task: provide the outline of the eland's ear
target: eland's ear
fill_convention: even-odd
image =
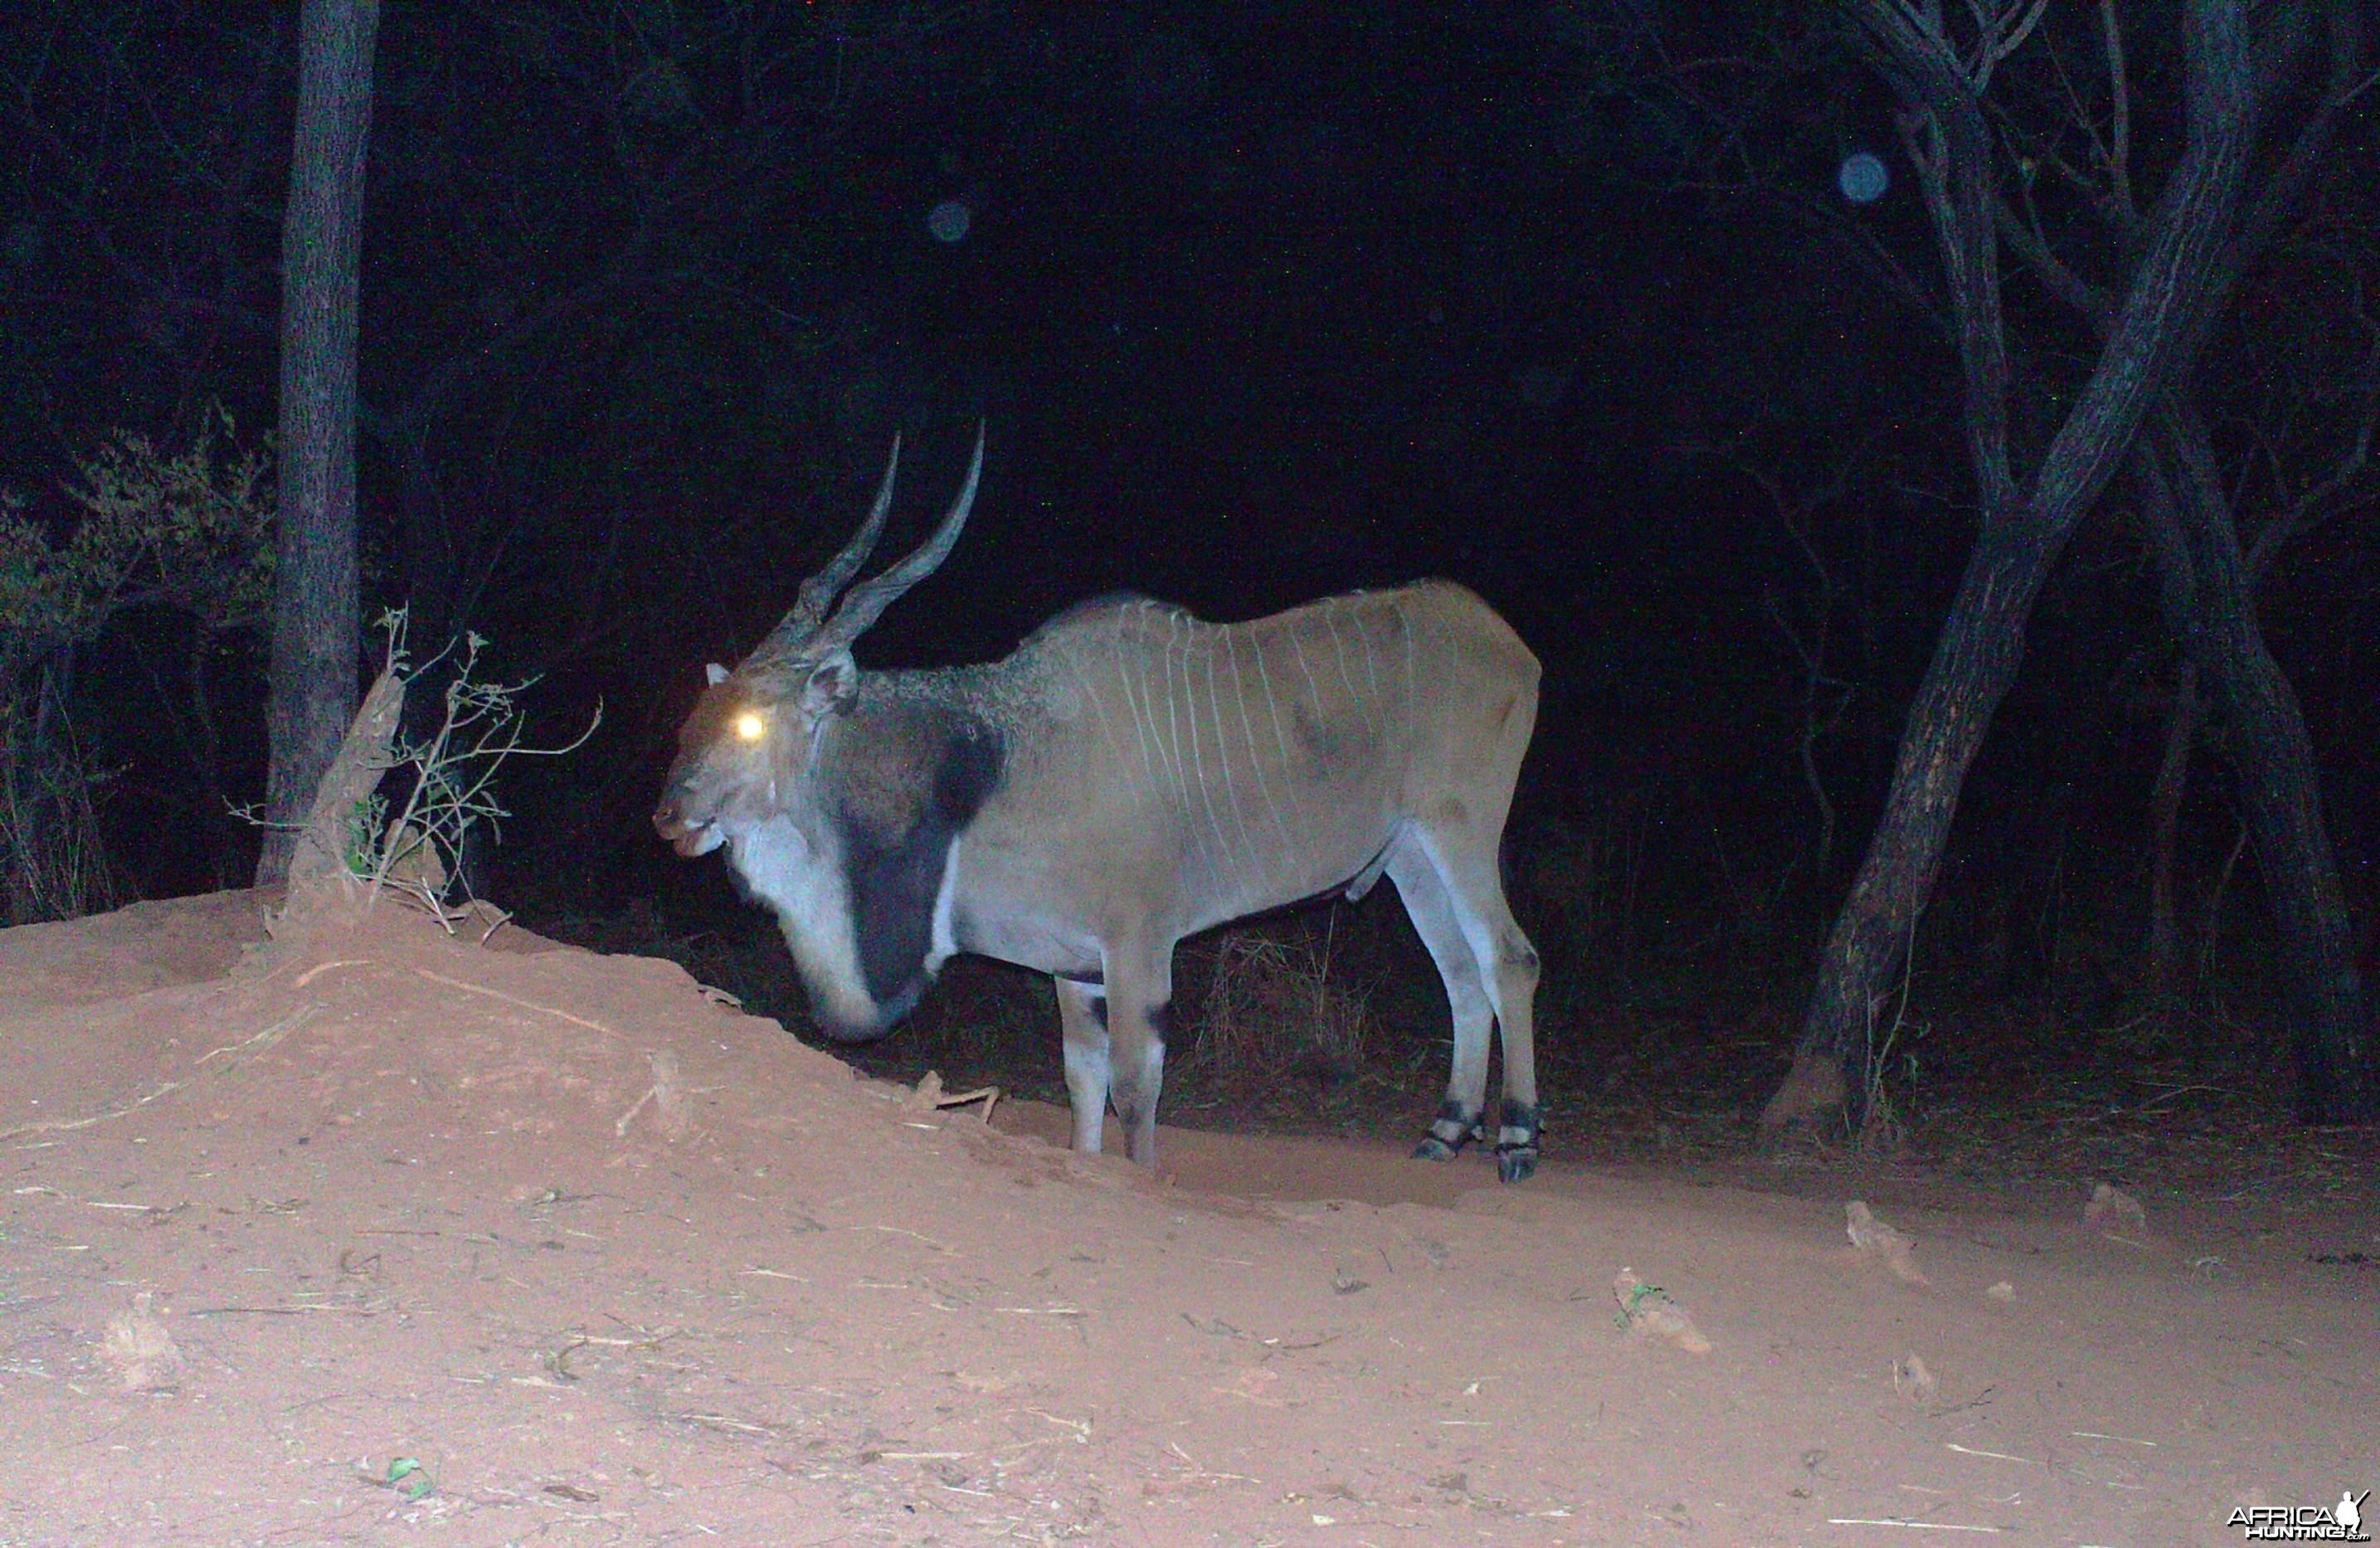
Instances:
[[[726,680],[730,675],[729,670],[715,663],[706,664],[705,670],[707,683],[710,686],[718,686]]]
[[[857,671],[852,656],[848,651],[837,651],[815,664],[805,684],[801,713],[814,724],[828,714],[843,712],[857,694]]]

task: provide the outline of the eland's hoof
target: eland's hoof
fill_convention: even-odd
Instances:
[[[1458,1152],[1457,1149],[1431,1134],[1422,1140],[1412,1153],[1413,1158],[1439,1162],[1445,1162],[1454,1160]]]
[[[1539,1153],[1537,1147],[1532,1143],[1522,1145],[1500,1145],[1497,1150],[1497,1163],[1500,1180],[1508,1184],[1522,1182],[1533,1174],[1536,1166]]]

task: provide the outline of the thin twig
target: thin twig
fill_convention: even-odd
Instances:
[[[429,969],[416,967],[413,970],[418,975],[453,988],[498,1000],[522,1008],[540,1011],[573,1024],[615,1037],[623,1035],[601,1023],[579,1017],[559,1008],[523,998],[494,989],[454,979]]]
[[[0,1129],[0,1142],[30,1134],[75,1131],[132,1114],[188,1086],[188,1079],[166,1080],[149,1092],[130,1102],[78,1119],[44,1121]],[[246,1053],[276,1042],[322,1007],[312,1003],[240,1042],[212,1051],[195,1062],[200,1067],[220,1055]]]

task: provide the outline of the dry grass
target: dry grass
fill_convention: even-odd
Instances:
[[[1318,1081],[1327,1087],[1346,1084],[1366,1073],[1374,1058],[1377,1030],[1366,998],[1331,970],[1330,941],[1292,940],[1234,931],[1196,950],[1207,958],[1208,985],[1190,1046],[1179,1066],[1223,1095],[1258,1093],[1292,1081]]]

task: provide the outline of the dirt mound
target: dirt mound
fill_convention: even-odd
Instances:
[[[1921,1286],[1852,1246],[1842,1199],[1789,1200],[1548,1167],[1523,1188],[1499,1188],[1484,1161],[1432,1167],[1376,1148],[1167,1132],[1170,1181],[1050,1147],[1056,1115],[925,1105],[715,1002],[674,965],[541,945],[507,930],[493,951],[394,908],[295,953],[255,949],[261,899],[225,894],[0,938],[0,1542],[970,1542],[1283,1543],[1890,1541],[1909,1523],[2096,1542],[2213,1542],[2240,1505],[2320,1505],[2380,1482],[2380,1335],[2368,1270],[2304,1262],[2283,1243],[2125,1245],[2069,1222],[2008,1221],[1868,1195],[1923,1271]],[[1697,1339],[1658,1334],[1674,1310]]]

